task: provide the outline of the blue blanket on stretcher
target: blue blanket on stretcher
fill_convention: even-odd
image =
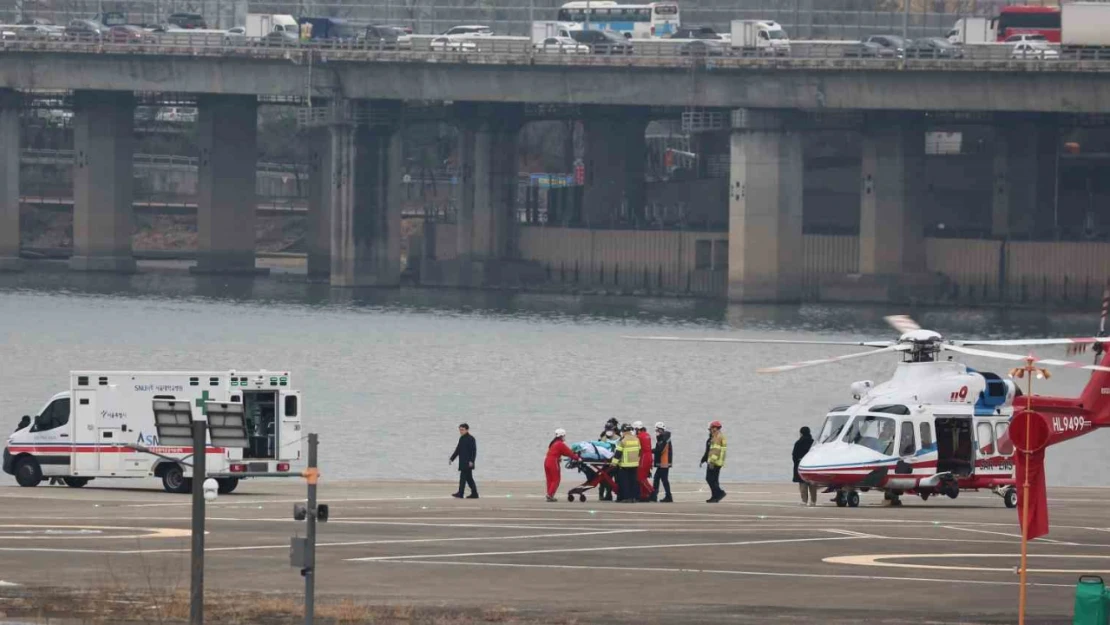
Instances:
[[[571,444],[572,450],[580,456],[583,460],[590,461],[606,461],[612,459],[614,454],[615,444],[605,441],[584,441]]]

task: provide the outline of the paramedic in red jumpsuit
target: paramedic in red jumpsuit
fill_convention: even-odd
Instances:
[[[549,444],[544,464],[547,485],[546,498],[548,502],[557,501],[554,495],[561,481],[561,474],[560,461],[563,456],[569,457],[577,461],[581,459],[565,442],[566,431],[561,428],[555,430],[555,437]]]
[[[649,479],[653,463],[653,458],[651,438],[642,422],[636,420],[633,424],[641,446],[641,449],[637,474],[637,479],[640,489],[640,501],[647,501],[653,493],[654,489]]]

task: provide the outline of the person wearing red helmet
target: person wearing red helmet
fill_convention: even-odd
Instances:
[[[706,503],[717,503],[728,494],[720,488],[719,481],[720,470],[724,466],[727,447],[726,439],[722,432],[722,423],[715,420],[709,424],[709,436],[706,443],[706,450],[699,465],[708,465],[706,473],[706,480],[711,492],[711,496]]]
[[[577,461],[581,459],[565,442],[566,431],[559,427],[555,432],[555,437],[549,444],[545,459],[544,466],[547,485],[546,500],[551,503],[556,501],[554,495],[561,481],[560,459],[565,456]]]
[[[653,485],[650,480],[651,471],[653,466],[653,451],[651,437],[641,421],[635,421],[633,424],[641,449],[637,474],[637,481],[639,488],[639,497],[640,501],[648,501],[654,491]]]

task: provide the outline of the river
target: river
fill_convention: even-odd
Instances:
[[[883,380],[892,373],[898,357],[881,357],[776,375],[756,375],[758,367],[851,352],[852,348],[629,341],[629,334],[792,339],[887,339],[895,336],[882,320],[885,314],[910,312],[924,326],[961,339],[1089,335],[1096,329],[1098,311],[1082,314],[932,308],[915,310],[849,306],[740,306],[706,301],[426,290],[345,291],[276,278],[248,281],[191,277],[180,273],[144,273],[129,277],[33,272],[0,277],[0,423],[10,429],[22,414],[34,414],[52,394],[65,388],[68,370],[288,369],[305,397],[303,412],[309,429],[319,432],[322,469],[327,478],[456,479],[447,461],[457,438],[456,424],[467,420],[479,443],[478,480],[542,480],[542,456],[555,427],[566,428],[569,441],[594,438],[606,419],[664,421],[674,433],[676,479],[696,478],[708,420],[721,419],[729,436],[730,460],[722,478],[731,481],[789,480],[791,447],[800,426],[818,427],[828,406],[849,402],[849,383],[861,379]],[[1094,433],[1048,451],[1048,482],[1063,485],[1109,485],[1110,475],[1105,434]],[[1077,395],[1088,377],[1082,372],[1061,371],[1039,388],[1051,394]],[[1006,362],[968,359],[969,366],[1005,372]],[[1043,350],[1045,356],[1063,357],[1063,348]]]

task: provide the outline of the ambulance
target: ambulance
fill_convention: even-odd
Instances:
[[[298,476],[291,466],[301,460],[303,407],[300,392],[293,389],[289,371],[256,371],[184,372],[135,372],[89,371],[70,372],[69,391],[55,394],[29,422],[9,436],[3,452],[3,472],[13,476],[21,487],[35,487],[45,479],[57,478],[70,487],[81,488],[94,478],[160,478],[166,491],[174,493],[190,493],[192,474],[191,463],[192,447],[160,446],[154,415],[154,400],[189,401],[194,415],[206,409],[206,401],[242,403],[246,426],[246,448],[228,448],[206,445],[206,474],[216,479],[221,493],[231,493],[242,478]]]

